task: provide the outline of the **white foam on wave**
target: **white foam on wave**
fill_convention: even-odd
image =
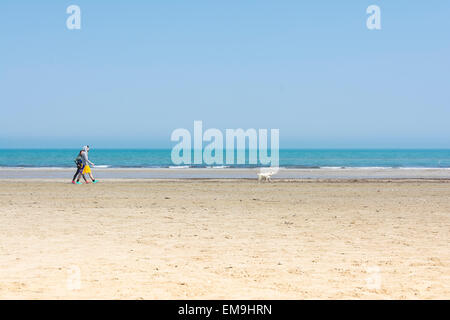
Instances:
[[[0,170],[28,170],[32,171],[47,170],[72,170],[75,168],[76,170],[76,167],[72,168],[73,167],[0,167]]]
[[[345,167],[345,169],[354,170],[389,170],[394,169],[396,168],[390,167],[372,166],[368,166],[366,167]]]
[[[401,167],[397,169],[406,170],[450,170],[450,168],[448,167]]]

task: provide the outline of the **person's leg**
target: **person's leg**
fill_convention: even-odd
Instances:
[[[80,173],[77,180],[77,184],[79,182],[81,177],[83,178],[86,183],[87,183],[87,180],[84,174]]]
[[[78,177],[81,172],[81,167],[79,166],[78,165],[77,170],[74,176],[73,175],[72,183],[74,183],[77,178],[77,176],[79,181],[79,177]]]
[[[81,177],[83,177],[84,180],[87,184],[87,180],[84,174],[85,174],[85,167],[83,166],[81,166],[80,173],[77,180],[77,183],[79,183]]]
[[[85,173],[87,173],[92,181],[92,183],[96,183],[96,181],[92,174],[92,173],[91,169],[89,165],[86,165],[86,169]]]

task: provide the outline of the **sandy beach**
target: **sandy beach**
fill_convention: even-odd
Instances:
[[[56,180],[0,180],[0,298],[63,299],[93,298],[130,299],[365,299],[450,299],[450,185],[448,180],[366,181],[279,181],[259,184],[252,180],[104,180],[95,185],[72,185],[66,181]]]

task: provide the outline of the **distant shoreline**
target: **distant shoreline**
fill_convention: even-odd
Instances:
[[[359,180],[376,179],[413,179],[450,180],[450,168],[314,168],[302,169],[280,168],[279,172],[273,176],[274,180],[284,179],[347,180],[355,179]],[[202,168],[99,168],[93,167],[94,176],[99,179],[256,179],[259,168]],[[71,179],[75,172],[75,168],[24,168],[0,167],[0,179]]]
[[[280,149],[277,166],[288,169],[312,169],[316,170],[329,169],[369,169],[418,168],[422,169],[433,168],[443,169],[450,168],[450,149],[410,150],[403,149],[393,150],[375,150],[319,149],[315,150],[301,149]],[[96,169],[104,168],[127,169],[152,169],[193,168],[222,169],[226,168],[235,169],[253,169],[264,166],[260,160],[255,163],[247,157],[238,161],[238,159],[229,159],[225,156],[221,159],[205,162],[197,161],[191,162],[187,160],[178,163],[172,159],[170,149],[148,149],[139,150],[117,149],[111,150],[93,148],[89,155],[90,160],[96,164]],[[63,168],[72,169],[74,165],[74,160],[77,154],[78,150],[56,150],[52,149],[36,150],[4,150],[0,149],[0,170],[4,168]]]

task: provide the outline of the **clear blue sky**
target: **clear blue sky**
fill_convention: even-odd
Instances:
[[[450,148],[450,1],[378,1],[220,0],[86,1],[43,1],[1,0],[0,8],[0,147],[76,147],[88,143],[97,147],[171,147],[170,134],[174,129],[182,127],[192,130],[193,120],[203,120],[205,128],[279,128],[281,147],[314,148],[338,147],[391,148]],[[366,28],[366,8],[372,4],[380,5],[382,30],[372,32]],[[82,13],[81,30],[68,30],[66,8],[72,4],[80,5]]]

